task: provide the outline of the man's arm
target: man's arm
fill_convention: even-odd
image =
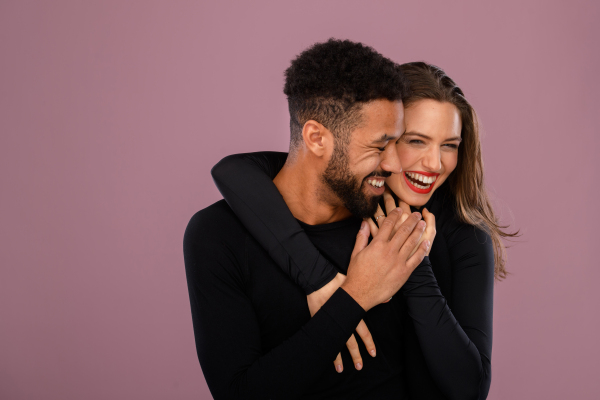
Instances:
[[[223,218],[204,210],[193,217],[189,224],[184,237],[184,252],[186,271],[198,357],[208,385],[215,399],[293,399],[301,397],[304,391],[323,374],[349,337],[366,311],[341,288],[332,297],[301,329],[267,354],[262,351],[259,328],[253,306],[245,291],[244,278],[240,268],[243,262],[244,234],[234,240],[222,241],[209,227],[224,227]],[[236,243],[237,247],[233,248],[230,243]]]

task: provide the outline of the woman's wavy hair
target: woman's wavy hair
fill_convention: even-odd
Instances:
[[[490,235],[493,242],[495,270],[495,279],[500,280],[506,278],[507,272],[505,268],[506,250],[501,238],[510,238],[518,236],[519,232],[509,233],[504,230],[509,226],[500,225],[491,205],[484,183],[484,173],[477,116],[474,110],[465,97],[463,92],[449,76],[439,67],[422,62],[413,62],[400,65],[400,69],[407,80],[407,93],[403,101],[406,109],[419,100],[430,99],[455,105],[459,111],[462,124],[461,136],[462,140],[458,150],[458,160],[456,168],[449,177],[448,182],[451,191],[454,197],[458,218],[463,222],[483,229]]]

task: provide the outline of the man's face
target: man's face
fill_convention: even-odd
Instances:
[[[375,213],[379,199],[383,195],[385,178],[394,173],[401,173],[401,168],[396,149],[395,144],[404,131],[404,112],[402,102],[394,102],[386,100],[375,100],[363,105],[361,112],[362,120],[360,126],[351,133],[347,145],[341,140],[336,140],[335,147],[326,169],[322,175],[322,179],[326,186],[332,190],[348,210],[357,217],[364,218],[371,216]]]

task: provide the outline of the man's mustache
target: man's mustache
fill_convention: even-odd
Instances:
[[[363,178],[366,179],[370,177],[381,177],[386,178],[390,176],[391,176],[392,173],[388,171],[379,171],[381,172],[376,171]]]

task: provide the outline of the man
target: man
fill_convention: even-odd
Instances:
[[[313,243],[339,270],[348,273],[345,282],[311,319],[305,293],[281,272],[266,252],[249,234],[225,202],[220,201],[198,212],[190,221],[184,239],[185,262],[198,355],[206,380],[215,399],[259,398],[270,399],[365,398],[402,398],[404,389],[399,354],[400,329],[392,306],[381,306],[369,313],[370,321],[384,331],[384,351],[368,361],[373,366],[362,371],[350,369],[342,374],[335,373],[331,363],[367,312],[395,294],[424,256],[430,243],[424,241],[414,255],[409,257],[425,229],[417,212],[400,224],[400,210],[389,213],[378,235],[368,245],[369,229],[361,219],[372,215],[382,194],[384,177],[402,171],[394,146],[404,129],[402,99],[403,83],[395,64],[369,48],[357,43],[331,40],[313,46],[298,56],[286,72],[285,92],[288,97],[291,122],[290,155],[274,182],[294,216],[298,219]]]

